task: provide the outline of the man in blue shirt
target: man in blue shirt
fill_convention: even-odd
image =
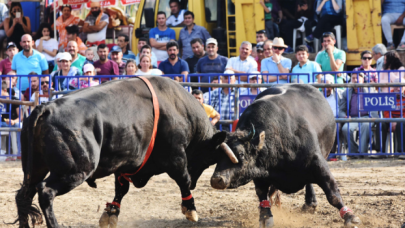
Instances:
[[[172,29],[167,27],[166,24],[166,16],[165,12],[159,11],[157,14],[157,20],[158,26],[154,28],[149,31],[149,41],[152,47],[152,50],[155,54],[157,58],[158,63],[167,59],[168,57],[166,49],[166,44],[170,41],[174,41],[176,37],[175,31]]]
[[[273,55],[271,57],[263,59],[261,63],[261,72],[265,74],[272,73],[277,73],[277,75],[271,76],[263,75],[263,79],[264,83],[282,84],[290,82],[287,75],[279,75],[282,73],[289,73],[291,68],[292,63],[291,59],[286,58],[281,55],[288,46],[284,44],[284,40],[282,38],[276,37],[273,41],[272,47],[273,51]]]
[[[167,53],[169,57],[168,59],[160,63],[158,68],[166,75],[169,74],[173,74],[178,75],[180,76],[175,76],[174,79],[175,80],[179,82],[183,82],[183,80],[180,75],[184,75],[184,81],[187,81],[187,76],[189,72],[189,68],[187,62],[182,59],[178,58],[179,48],[178,43],[175,41],[171,41],[167,43]]]
[[[132,59],[133,61],[135,58],[135,54],[130,50],[129,49],[129,38],[128,36],[124,34],[120,34],[117,39],[118,41],[117,43],[118,45],[121,49],[123,54],[123,58],[121,58],[125,61]]]
[[[309,60],[308,58],[309,56],[308,49],[305,45],[301,45],[296,48],[296,59],[297,57],[299,63],[293,68],[292,73],[295,73],[295,75],[292,75],[291,80],[292,83],[312,83],[316,82],[319,77],[320,80],[321,74],[313,74],[317,72],[322,72],[322,71],[318,63]]]
[[[48,64],[46,59],[44,55],[37,51],[32,48],[33,44],[31,35],[26,34],[22,36],[20,43],[23,49],[22,51],[15,55],[13,59],[11,68],[15,71],[17,75],[27,75],[33,71],[39,75],[45,75],[49,73],[48,68]],[[21,77],[21,84],[18,82],[17,86],[22,93],[29,87],[28,77]]]
[[[393,50],[395,49],[391,32],[391,24],[401,25],[405,25],[405,0],[384,0],[382,5],[382,9],[383,13],[381,20],[381,24],[383,32],[388,44],[387,45],[387,49],[389,50]],[[397,50],[405,50],[405,33],[402,37],[401,41],[397,48]]]

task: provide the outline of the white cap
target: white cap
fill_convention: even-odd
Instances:
[[[57,54],[60,56],[56,56],[60,59],[58,61],[64,60],[69,61],[73,60],[72,59],[71,53],[70,55],[68,52],[64,52],[62,53]]]
[[[258,74],[256,75],[249,75],[249,79],[256,77],[261,78],[263,77],[259,74],[261,73],[257,71],[250,72],[253,74]]]
[[[216,39],[214,38],[209,38],[208,40],[207,38],[206,45],[207,47],[208,45],[209,44],[213,44],[218,45],[218,43]]]
[[[94,66],[92,64],[88,63],[89,64],[85,64],[83,67],[83,73],[89,72],[90,71],[94,72],[95,70]]]

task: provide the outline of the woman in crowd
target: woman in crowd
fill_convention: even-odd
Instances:
[[[140,57],[140,61],[138,66],[138,70],[136,71],[136,75],[163,75],[162,71],[161,71],[158,69],[153,69],[153,67],[151,62],[151,58],[147,55],[143,55]]]
[[[31,32],[31,25],[29,17],[23,15],[22,7],[20,2],[12,2],[10,8],[9,13],[9,17],[4,20],[4,29],[6,33],[7,37],[7,42],[14,42],[17,46],[17,48],[21,51],[22,49],[20,44],[21,38],[24,34],[30,34]]]
[[[377,83],[378,81],[377,73],[373,71],[377,71],[375,69],[371,67],[371,64],[373,59],[372,54],[370,51],[366,50],[361,53],[361,66],[358,67],[353,70],[354,71],[370,71],[367,73],[368,72],[364,72],[366,76],[364,82],[367,83]]]
[[[62,16],[59,17],[56,21],[56,27],[59,34],[59,44],[58,46],[59,50],[63,50],[67,47],[68,41],[66,28],[67,26],[76,25],[82,25],[85,23],[79,17],[75,17],[75,16],[71,14],[72,9],[70,5],[65,4],[60,7],[60,11],[62,12]]]
[[[385,53],[385,54],[383,70],[405,70],[403,63],[401,62],[399,54],[396,51],[392,50]],[[379,74],[380,78],[379,83],[396,83],[400,82],[404,83],[405,81],[405,76],[404,72],[383,72]],[[394,88],[395,87],[382,87],[380,92],[391,92]]]
[[[137,70],[136,62],[133,60],[127,60],[125,68],[125,75],[135,75]]]
[[[58,42],[53,38],[53,34],[51,31],[51,26],[47,23],[43,23],[41,24],[40,24],[39,28],[34,38],[35,42],[35,46],[37,50],[43,54],[48,62],[49,69],[53,69],[54,67],[54,63],[55,59],[58,49]]]

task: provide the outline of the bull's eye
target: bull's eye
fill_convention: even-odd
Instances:
[[[241,153],[239,155],[240,160],[244,160],[244,155],[245,154]]]

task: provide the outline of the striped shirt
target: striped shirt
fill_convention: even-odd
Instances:
[[[391,117],[390,116],[390,111],[384,111],[383,115],[384,117],[385,118],[401,118],[401,100],[399,99],[399,95],[397,95],[396,108],[396,110],[395,111],[391,111]],[[405,98],[403,95],[402,97],[402,107],[403,119],[405,116]]]

